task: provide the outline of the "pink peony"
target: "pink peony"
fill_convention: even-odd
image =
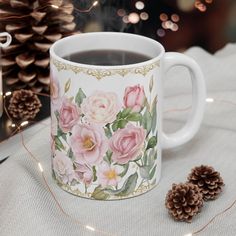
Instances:
[[[87,164],[92,166],[101,162],[107,150],[108,146],[108,141],[105,135],[104,131],[102,127],[95,125],[91,125],[83,124],[81,125],[75,125],[72,129],[72,134],[70,138],[70,142],[72,150],[76,158],[76,162],[79,164]]]
[[[146,135],[146,130],[145,130],[141,127],[136,127],[130,123],[123,129],[118,129],[114,134],[110,140],[109,145],[113,153],[112,156],[113,161],[114,161],[120,164],[125,164],[132,160],[135,160],[138,156],[139,155],[144,144],[145,139]]]
[[[119,175],[120,173],[117,166],[112,166],[114,167],[109,166],[106,162],[104,162],[98,166],[98,169],[97,174],[99,185],[100,183],[102,187],[111,186],[116,186],[121,179],[121,177]]]
[[[117,95],[115,93],[109,92],[95,91],[92,95],[82,101],[81,108],[82,112],[88,120],[89,122],[101,124],[105,124],[113,122],[116,118],[117,113],[118,113],[121,108],[121,105],[119,104]]]
[[[75,168],[75,173],[77,177],[77,179],[78,179],[82,182],[87,185],[90,185],[93,179],[93,170],[87,166],[86,165],[82,165],[75,163],[76,169]]]
[[[125,94],[123,100],[124,104],[126,108],[131,108],[133,112],[138,112],[142,109],[143,105],[144,107],[145,97],[146,99],[145,94],[143,86],[138,85],[134,85],[136,86],[128,87],[125,90]]]
[[[72,162],[64,153],[57,151],[56,150],[56,155],[53,159],[53,169],[57,178],[58,178],[65,184],[71,183],[74,178],[75,180],[75,175],[73,167],[73,163]]]
[[[80,117],[80,113],[78,108],[76,104],[72,103],[68,98],[63,98],[61,106],[59,112],[59,125],[62,131],[65,132],[71,131],[72,127],[77,123]]]

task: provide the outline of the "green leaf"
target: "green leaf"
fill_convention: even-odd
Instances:
[[[156,166],[157,168],[156,164],[151,171],[149,175],[149,180],[151,180],[154,176],[156,172]]]
[[[70,184],[72,186],[74,186],[78,184],[78,181],[76,180],[74,178]]]
[[[153,74],[152,76],[149,83],[149,88],[150,94],[153,88],[154,81]]]
[[[148,156],[146,150],[144,153],[143,160],[145,166],[147,164],[147,160]]]
[[[118,121],[115,121],[112,125],[112,130],[115,132],[118,128]]]
[[[79,107],[82,103],[84,98],[86,98],[86,96],[80,87],[79,90],[77,94],[76,93],[75,101]]]
[[[93,181],[94,183],[97,179],[96,170],[95,166],[92,167],[93,173]]]
[[[104,200],[108,199],[110,195],[109,194],[104,192],[105,191],[101,188],[100,184],[99,186],[97,186],[91,196],[93,198],[97,200]]]
[[[131,113],[132,109],[130,108],[126,108],[121,112],[120,117],[121,118],[125,118]]]
[[[104,128],[105,134],[107,138],[111,138],[112,137],[112,133],[109,125],[108,123]]]
[[[150,113],[146,108],[146,110],[143,116],[142,121],[141,123],[143,127],[147,130],[147,135],[150,133],[152,125],[152,118]]]
[[[157,149],[156,148],[150,149],[152,150],[148,149],[150,150],[148,161],[148,165],[153,166],[154,163],[157,158]]]
[[[59,118],[60,115],[58,111],[55,111],[54,113],[57,119],[58,122]]]
[[[120,190],[119,193],[115,194],[117,196],[126,196],[132,193],[135,189],[137,183],[138,175],[139,174],[135,173],[131,175],[130,175],[128,179],[127,178],[124,184]]]
[[[68,90],[70,89],[71,82],[71,79],[68,79],[68,80],[65,85],[64,90],[65,93],[69,91]]]
[[[126,119],[130,121],[141,121],[142,117],[142,115],[140,113],[136,112],[129,114]]]
[[[118,128],[122,128],[121,129],[125,128],[125,127],[128,122],[127,120],[119,120],[118,123]]]
[[[149,179],[149,176],[150,166],[146,166],[148,165],[144,166],[141,166],[140,169],[140,174],[143,179]]]
[[[157,96],[156,96],[153,101],[151,110],[152,120],[152,127],[151,129],[153,133],[156,129],[157,119]]]
[[[150,148],[154,148],[155,147],[157,143],[157,140],[156,136],[153,136],[149,139],[146,150],[148,150]]]
[[[71,148],[70,147],[67,153],[67,156],[71,159],[73,159],[73,153]]]
[[[124,170],[118,175],[121,177],[125,176],[125,175],[127,172],[129,167],[129,163],[128,163],[124,165],[123,164]]]
[[[67,140],[66,135],[60,128],[59,126],[57,130],[57,135],[58,137],[62,137],[66,142]]]
[[[60,150],[64,150],[65,148],[59,137],[55,136],[55,143],[56,149]]]
[[[110,164],[111,164],[111,158],[113,153],[111,152],[113,151],[108,150],[106,153],[105,157],[103,158],[104,160],[105,161]]]

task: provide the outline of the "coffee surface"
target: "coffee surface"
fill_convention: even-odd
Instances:
[[[68,55],[64,57],[63,58],[70,61],[78,63],[92,65],[109,66],[122,65],[126,65],[138,63],[146,61],[152,58],[149,57],[149,56],[129,51],[117,50],[92,50],[90,51],[86,51],[78,52]]]

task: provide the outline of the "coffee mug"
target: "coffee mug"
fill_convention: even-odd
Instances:
[[[12,38],[10,34],[6,32],[2,32],[1,34],[0,32],[0,37],[6,37],[6,41],[3,43],[0,42],[0,49],[3,48],[4,48],[10,45]],[[2,116],[3,110],[3,95],[2,80],[2,69],[0,66],[0,117]],[[1,51],[0,53],[0,59],[1,57]]]
[[[147,192],[157,185],[161,174],[161,153],[163,148],[173,148],[185,143],[191,139],[197,132],[203,117],[205,101],[205,86],[202,72],[194,60],[182,54],[173,52],[165,53],[163,46],[158,42],[146,37],[124,33],[100,32],[98,33],[87,33],[66,37],[54,43],[50,50],[51,62],[51,110],[52,130],[51,134],[52,140],[52,164],[53,176],[60,187],[66,191],[78,196],[92,199],[109,200],[130,198]],[[166,73],[171,68],[178,65],[185,66],[190,71],[192,82],[193,98],[191,114],[185,126],[174,134],[165,134],[162,129],[163,88],[162,83]],[[75,53],[93,50],[122,50],[147,55],[150,59],[139,63],[123,65],[107,66],[101,66],[77,63],[63,59],[68,55]]]

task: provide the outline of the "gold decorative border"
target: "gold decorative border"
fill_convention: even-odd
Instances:
[[[137,67],[133,67],[126,69],[109,69],[111,70],[105,69],[91,69],[84,67],[76,66],[64,63],[53,58],[52,60],[51,58],[51,63],[56,67],[58,71],[67,70],[72,70],[75,74],[82,73],[96,77],[97,80],[100,80],[108,76],[117,75],[117,74],[123,77],[129,73],[134,74],[140,74],[144,76],[146,76],[147,73],[155,68],[160,66],[160,61],[157,61],[151,64],[143,66]]]
[[[109,198],[103,201],[117,200],[126,199],[138,196],[143,194],[149,191],[154,188],[158,184],[151,184],[143,182],[133,193],[132,193],[126,196],[120,197],[122,196],[112,196],[111,194],[110,198]],[[82,193],[78,188],[74,189],[69,185],[64,184],[54,177],[53,178],[59,187],[63,189],[63,190],[72,194],[76,196],[77,196],[90,199],[95,199],[90,196],[93,194],[89,193]]]

